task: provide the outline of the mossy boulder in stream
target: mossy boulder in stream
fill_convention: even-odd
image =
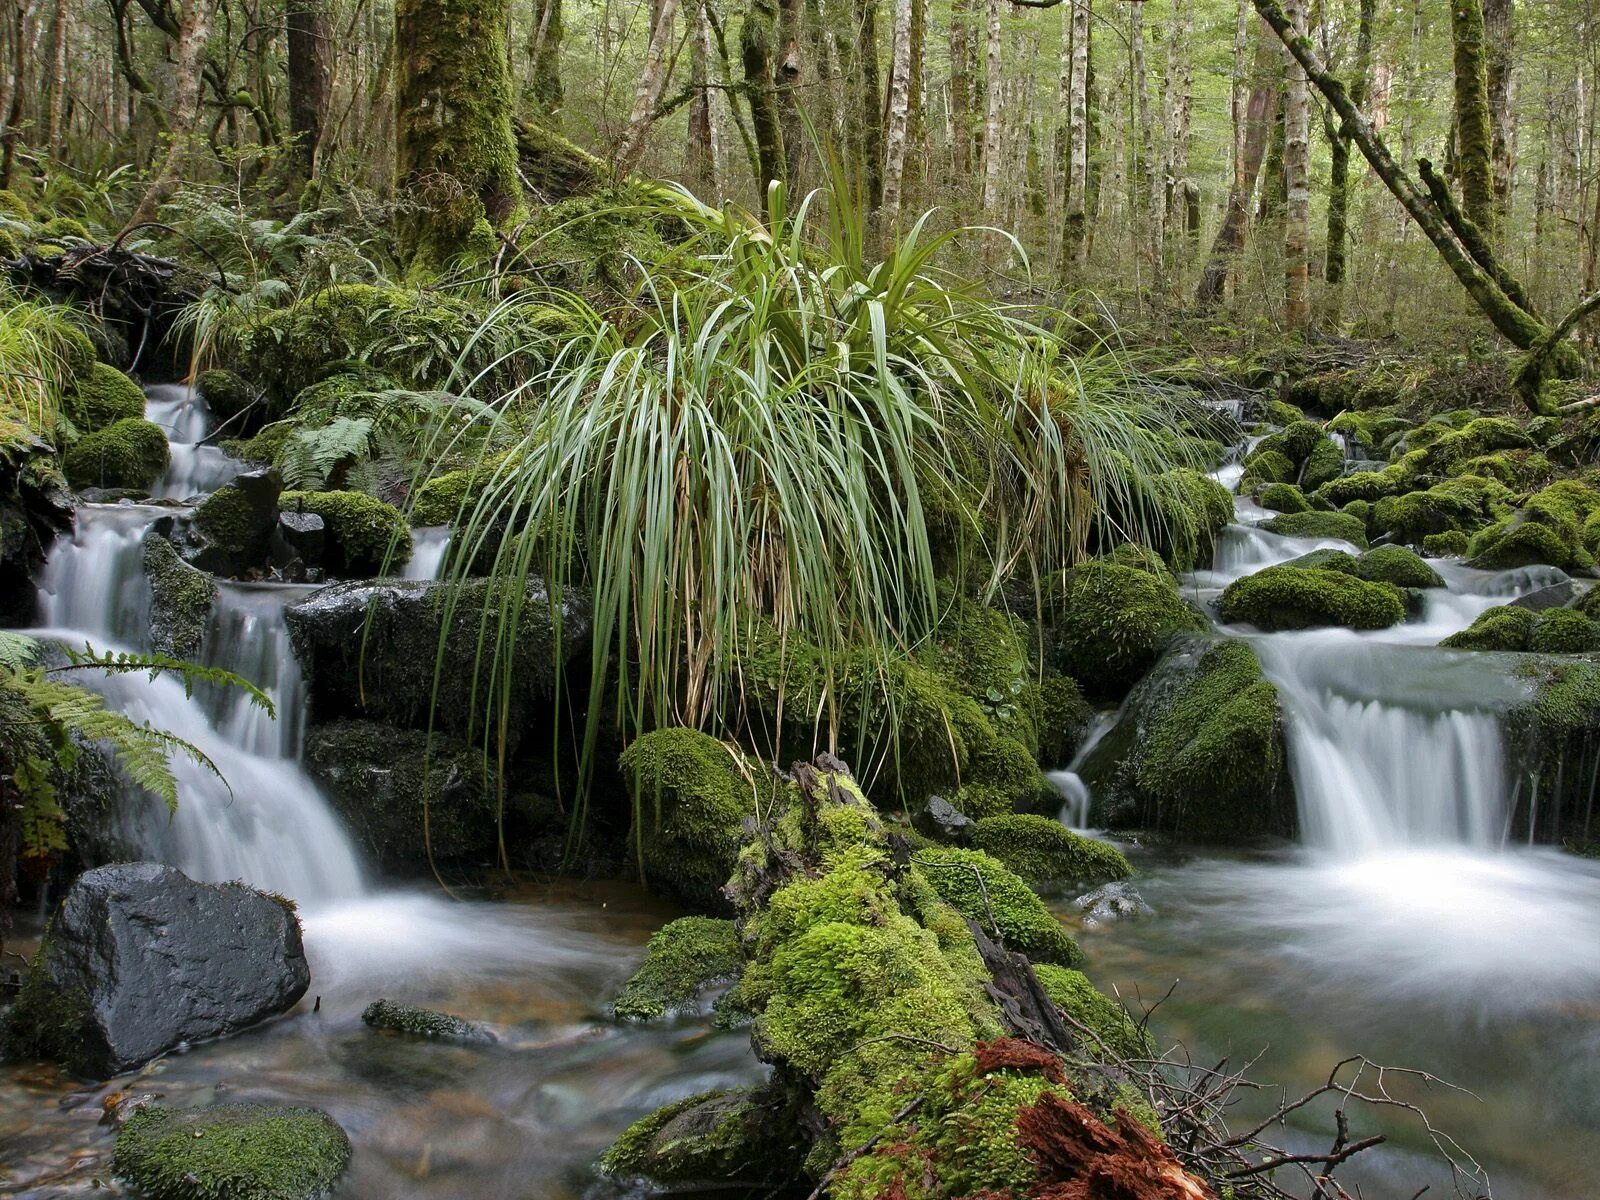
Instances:
[[[652,1020],[693,1009],[707,989],[735,980],[742,966],[743,957],[732,921],[699,916],[688,916],[670,922],[651,937],[644,958],[611,1005],[614,1015],[620,1019]]]
[[[1297,513],[1284,513],[1267,520],[1261,527],[1269,532],[1290,537],[1335,539],[1351,543],[1363,549],[1368,545],[1365,524],[1354,516],[1339,512],[1308,511]]]
[[[1050,627],[1054,664],[1065,674],[1077,680],[1092,699],[1119,700],[1154,665],[1167,643],[1178,634],[1203,629],[1203,619],[1182,600],[1172,580],[1114,562],[1088,562],[1070,572],[1060,597],[1061,615]]]
[[[88,433],[102,429],[121,420],[142,418],[145,410],[145,396],[138,384],[119,370],[96,361],[85,377],[80,379],[66,395],[64,406],[67,416],[80,432]]]
[[[968,919],[996,928],[1010,946],[1028,955],[1031,960],[1072,966],[1082,962],[1083,954],[1062,925],[1025,882],[995,857],[978,850],[940,847],[918,851],[912,860],[940,897]]]
[[[1294,798],[1276,686],[1266,679],[1251,644],[1235,639],[1191,638],[1175,645],[1128,699],[1116,724],[1090,756],[1082,771],[1094,794],[1093,820],[1118,828],[1147,828],[1185,839],[1218,842],[1242,841],[1268,834],[1291,834],[1295,826]]]
[[[186,564],[170,540],[154,529],[144,537],[144,571],[151,590],[150,632],[152,648],[157,652],[183,659],[195,659],[200,651],[201,639],[215,601],[216,587],[211,575]]]
[[[63,472],[74,488],[143,489],[152,486],[167,468],[169,460],[168,444],[164,430],[152,423],[137,416],[118,420],[79,439],[63,456]]]
[[[224,369],[212,369],[200,373],[195,380],[195,386],[216,419],[222,422],[234,418],[254,401],[256,393],[247,381],[233,371]]]
[[[134,1114],[118,1134],[113,1160],[114,1174],[136,1186],[149,1200],[316,1200],[328,1193],[345,1169],[352,1153],[349,1140],[337,1123],[320,1109],[259,1104],[231,1104],[189,1109],[152,1106]]]
[[[1501,605],[1489,609],[1480,614],[1469,627],[1445,638],[1439,645],[1452,649],[1483,651],[1521,651],[1526,649],[1537,615],[1529,609],[1513,605]]]
[[[242,473],[212,493],[194,511],[184,549],[185,557],[198,568],[220,575],[241,575],[263,566],[267,560],[271,536],[278,520],[278,502],[282,489],[282,478],[273,467]]]
[[[325,558],[329,572],[338,577],[369,577],[384,571],[396,575],[409,559],[412,549],[412,540],[403,518],[395,507],[377,498],[355,491],[312,492],[306,491],[286,491],[278,498],[281,511],[312,513],[322,518],[326,528]]]
[[[1312,506],[1300,488],[1293,484],[1279,482],[1269,484],[1260,490],[1256,500],[1262,507],[1281,514],[1292,514],[1310,511]]]
[[[1376,501],[1372,516],[1375,527],[1385,530],[1397,541],[1412,544],[1421,543],[1427,536],[1452,532],[1471,533],[1504,516],[1509,510],[1510,490],[1498,482],[1475,476],[1465,476],[1446,480],[1427,489],[1389,496]]]
[[[1342,571],[1284,565],[1269,567],[1231,583],[1218,600],[1218,615],[1226,623],[1246,623],[1268,631],[1300,629],[1336,625],[1358,630],[1383,629],[1401,622],[1407,613],[1399,590],[1389,584],[1369,582]]]
[[[493,1034],[482,1025],[450,1014],[380,998],[368,1004],[361,1014],[362,1022],[370,1028],[432,1040],[468,1044],[489,1044],[496,1040]]]
[[[1033,814],[1014,814],[984,818],[976,822],[972,832],[972,845],[999,860],[1034,889],[1045,893],[1073,886],[1088,887],[1129,877],[1133,871],[1123,854],[1112,845],[1068,830],[1057,820]]]

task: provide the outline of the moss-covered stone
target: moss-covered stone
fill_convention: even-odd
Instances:
[[[188,555],[200,566],[215,573],[240,574],[265,563],[270,539],[277,522],[281,480],[274,470],[242,474],[216,490],[195,509],[192,519],[194,530],[204,543],[202,551]]]
[[[329,573],[345,578],[375,576],[386,570],[391,574],[399,572],[412,553],[412,539],[402,516],[394,506],[364,493],[349,491],[314,492],[286,491],[279,498],[281,510],[309,512],[322,517],[326,530],[325,557]]]
[[[1150,483],[1159,515],[1153,534],[1156,551],[1173,570],[1182,572],[1210,564],[1218,533],[1234,519],[1233,499],[1227,489],[1211,477],[1189,469],[1177,469],[1158,476]]]
[[[1053,1002],[1079,1024],[1088,1027],[1115,1055],[1128,1059],[1149,1058],[1151,1049],[1148,1039],[1121,1005],[1095,988],[1091,980],[1079,970],[1041,963],[1035,970],[1038,978]]]
[[[94,362],[85,378],[80,379],[66,395],[64,405],[67,416],[80,432],[88,433],[105,428],[121,420],[142,418],[145,410],[145,396],[138,384],[121,372],[102,363]]]
[[[1227,623],[1247,623],[1265,630],[1299,629],[1338,624],[1353,629],[1384,629],[1405,619],[1405,607],[1399,591],[1391,585],[1371,582],[1337,571],[1281,565],[1270,567],[1229,584],[1218,601],[1219,616]]]
[[[636,739],[624,752],[619,763],[636,815],[632,837],[647,884],[699,908],[723,907],[721,889],[733,873],[743,820],[766,813],[775,797],[769,770],[748,760],[738,750],[696,730],[678,728],[653,731]]]
[[[1410,471],[1396,465],[1376,471],[1356,471],[1333,479],[1320,486],[1314,494],[1317,503],[1341,509],[1350,502],[1359,500],[1374,503],[1385,497],[1396,495],[1410,490],[1414,476]]]
[[[732,921],[690,915],[670,922],[651,937],[644,959],[612,1003],[613,1014],[620,1019],[652,1020],[693,1009],[707,989],[734,980],[742,968],[742,954]]]
[[[1245,478],[1264,484],[1279,482],[1294,482],[1296,474],[1296,465],[1282,450],[1264,442],[1244,460]]]
[[[184,1110],[155,1106],[136,1112],[119,1132],[113,1159],[115,1173],[153,1200],[312,1200],[329,1192],[349,1162],[351,1151],[345,1132],[325,1113],[316,1109],[254,1104],[231,1104]]]
[[[1456,531],[1471,533],[1506,515],[1511,494],[1503,484],[1476,476],[1464,476],[1444,481],[1427,489],[1379,499],[1374,506],[1373,521],[1398,541],[1416,544],[1427,536]]]
[[[1504,605],[1491,608],[1480,614],[1469,627],[1445,638],[1439,645],[1453,649],[1488,651],[1525,651],[1537,617],[1531,610],[1513,605]]]
[[[210,575],[187,564],[167,538],[153,531],[144,538],[144,570],[151,589],[150,635],[152,647],[156,652],[187,660],[196,660],[200,650],[201,640],[215,600],[215,584]]]
[[[1263,523],[1262,528],[1276,534],[1293,537],[1337,539],[1349,542],[1363,549],[1367,544],[1366,528],[1360,520],[1345,513],[1316,511],[1297,513],[1281,514]]]
[[[1082,961],[1082,953],[1062,925],[1022,879],[994,857],[981,851],[941,847],[925,849],[913,856],[914,863],[941,898],[967,918],[1002,936],[1007,944],[1038,961],[1073,966]]]
[[[1522,519],[1523,513],[1516,518],[1511,518],[1481,531],[1471,539],[1468,552],[1470,566],[1487,570],[1503,570],[1536,564],[1546,564],[1570,571],[1591,571],[1595,561],[1577,539],[1575,532],[1534,520]]]
[[[1050,675],[1040,683],[1040,703],[1042,715],[1040,726],[1038,757],[1040,762],[1050,766],[1066,766],[1079,747],[1094,712],[1076,681],[1066,675]]]
[[[292,421],[285,420],[268,424],[249,438],[235,438],[223,439],[220,444],[223,450],[233,457],[245,462],[272,465],[280,465],[283,448],[295,432],[296,426]]]
[[[1578,610],[1569,608],[1553,608],[1539,614],[1533,624],[1528,641],[1528,649],[1534,652],[1559,654],[1570,653],[1589,653],[1600,649],[1600,625]]]
[[[1444,580],[1413,551],[1399,545],[1385,545],[1366,551],[1357,561],[1357,573],[1361,578],[1374,582],[1388,583],[1401,588],[1439,588],[1445,586]]]
[[[256,396],[256,391],[245,379],[233,371],[224,369],[212,369],[200,373],[195,380],[195,386],[217,420],[227,420],[236,416],[252,403]]]
[[[167,468],[169,457],[167,438],[159,426],[140,418],[124,418],[84,436],[68,450],[63,459],[63,470],[69,482],[78,490],[91,487],[141,489],[153,485]]]
[[[1097,699],[1119,700],[1153,665],[1173,635],[1203,628],[1203,619],[1182,600],[1172,582],[1140,570],[1105,562],[1091,562],[1074,569],[1068,576],[1062,595],[1062,613],[1051,629],[1055,666],[1078,681],[1087,695]]]
[[[1286,483],[1272,483],[1261,489],[1256,500],[1261,506],[1277,513],[1290,514],[1310,511],[1311,505],[1304,493],[1297,485]]]
[[[1089,887],[1129,877],[1133,871],[1123,854],[1112,845],[1068,830],[1059,821],[1034,814],[1013,814],[978,819],[972,832],[972,845],[999,860],[1035,890],[1049,892],[1073,886]]]
[[[1469,550],[1470,540],[1466,534],[1458,530],[1452,530],[1447,532],[1426,535],[1422,540],[1422,546],[1425,553],[1433,557],[1465,557]]]
[[[380,998],[370,1003],[361,1014],[362,1022],[371,1028],[433,1040],[469,1044],[492,1043],[496,1038],[483,1025],[452,1015]]]
[[[778,1089],[769,1089],[700,1092],[656,1110],[629,1127],[600,1159],[601,1170],[613,1176],[646,1179],[658,1185],[705,1185],[720,1188],[741,1184],[752,1187],[785,1181],[800,1173],[796,1113],[789,1112]]]

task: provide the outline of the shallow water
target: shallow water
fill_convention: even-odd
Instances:
[[[721,1032],[698,1017],[651,1027],[613,1025],[600,1008],[631,970],[649,933],[674,914],[635,888],[616,884],[527,886],[502,902],[454,903],[429,893],[394,892],[303,912],[312,988],[293,1012],[241,1035],[170,1055],[141,1071],[84,1092],[49,1068],[0,1069],[0,1145],[7,1147],[0,1196],[74,1196],[118,1186],[109,1177],[114,1130],[98,1123],[105,1094],[160,1092],[170,1104],[205,1104],[217,1099],[308,1104],[324,1108],[347,1130],[355,1150],[351,1168],[335,1193],[338,1200],[386,1200],[413,1197],[570,1200],[596,1189],[591,1163],[629,1123],[664,1103],[707,1089],[754,1081],[761,1076],[745,1031]],[[488,1022],[501,1040],[494,1046],[454,1046],[372,1031],[358,1020],[363,1006],[382,995]]]

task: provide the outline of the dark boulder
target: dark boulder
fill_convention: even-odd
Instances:
[[[924,807],[913,818],[914,827],[924,835],[939,841],[964,844],[969,840],[976,822],[958,810],[942,796],[934,795],[929,797]]]
[[[215,585],[211,575],[184,562],[171,540],[152,529],[144,538],[144,570],[151,589],[150,631],[152,648],[158,652],[184,659],[198,658],[201,639],[215,600]]]
[[[37,590],[30,574],[44,559],[48,547],[57,534],[71,529],[73,505],[71,492],[57,467],[52,446],[20,424],[0,422],[0,626],[31,623]]]
[[[1570,579],[1550,585],[1516,598],[1508,602],[1512,606],[1536,612],[1542,612],[1547,609],[1566,606],[1572,603],[1578,593],[1578,585]]]
[[[182,1043],[231,1034],[292,1007],[306,991],[310,977],[297,918],[287,902],[238,883],[211,884],[194,881],[173,868],[153,863],[131,863],[95,868],[76,879],[53,919],[12,1016],[14,1040],[84,1076],[107,1077],[138,1065]]]
[[[347,582],[326,587],[288,607],[286,615],[294,645],[308,681],[313,719],[320,722],[342,717],[364,717],[402,726],[425,728],[432,711],[438,726],[455,735],[481,728],[488,704],[497,628],[513,596],[507,584],[476,578],[463,584],[429,581]],[[554,697],[561,667],[588,653],[590,622],[587,596],[570,588],[558,605],[551,602],[541,580],[528,579],[514,646],[509,652],[509,711],[503,714],[513,740]],[[435,665],[442,635],[446,644],[435,692]],[[587,683],[587,665],[577,673]]]
[[[284,486],[277,469],[269,467],[240,474],[206,498],[194,511],[180,547],[190,564],[214,574],[238,577],[264,567],[268,560],[272,536],[278,524],[278,499]]]
[[[273,563],[286,578],[303,579],[311,571],[322,568],[326,544],[326,529],[323,517],[314,512],[286,511],[280,513],[270,540],[270,550]]]

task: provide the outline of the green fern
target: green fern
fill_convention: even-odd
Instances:
[[[286,442],[280,455],[280,467],[286,487],[291,490],[324,490],[334,472],[365,460],[372,440],[373,422],[367,418],[337,417],[326,425],[296,430]]]

